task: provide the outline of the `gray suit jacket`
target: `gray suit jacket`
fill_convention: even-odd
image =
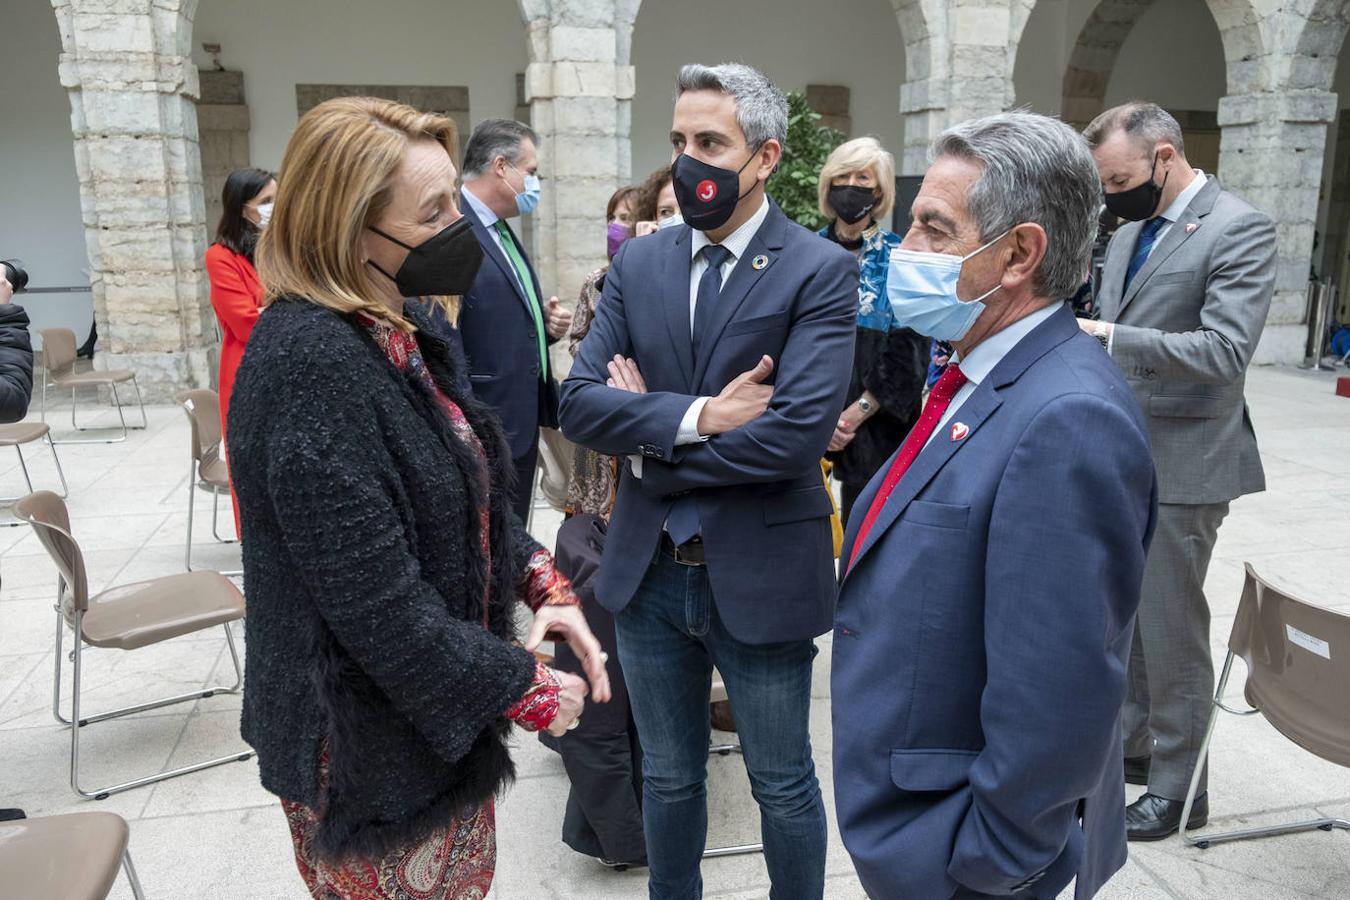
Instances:
[[[1148,423],[1158,477],[1160,503],[1214,504],[1265,489],[1264,474],[1244,395],[1245,372],[1263,330],[1274,287],[1276,238],[1271,219],[1222,187],[1215,176],[1209,180],[1163,237],[1122,296],[1125,275],[1142,223],[1129,223],[1118,230],[1108,246],[1099,299],[1102,320],[1115,323],[1111,352],[1140,403]]]

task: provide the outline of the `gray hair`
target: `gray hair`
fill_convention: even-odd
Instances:
[[[508,119],[485,119],[474,128],[465,149],[462,169],[464,179],[471,180],[483,175],[491,164],[498,156],[502,156],[512,165],[518,165],[521,160],[521,144],[526,138],[538,146],[538,134],[529,126],[517,121]]]
[[[687,64],[680,69],[677,84],[677,98],[687,92],[708,90],[717,91],[732,97],[736,106],[736,120],[749,147],[757,151],[767,140],[775,140],[785,146],[787,137],[789,110],[786,95],[761,72],[749,66],[735,63],[724,63],[714,66]]]
[[[1084,131],[1084,137],[1090,148],[1095,149],[1107,140],[1118,130],[1135,141],[1146,156],[1152,157],[1153,147],[1159,143],[1170,143],[1181,157],[1185,155],[1182,130],[1176,119],[1161,107],[1154,103],[1142,101],[1131,101],[1108,110],[1097,116]]]
[[[1013,111],[961,123],[946,130],[932,144],[930,160],[948,156],[971,161],[983,170],[966,197],[968,210],[978,227],[982,244],[1022,223],[1036,223],[1044,229],[1048,239],[1046,253],[1033,280],[1033,288],[1039,296],[1063,299],[1073,296],[1088,275],[1101,201],[1101,185],[1095,163],[1083,139],[1072,128],[1057,119],[1022,111]]]

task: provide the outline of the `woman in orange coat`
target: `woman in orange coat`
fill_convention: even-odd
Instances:
[[[222,338],[220,356],[219,389],[222,443],[225,443],[226,423],[230,395],[236,372],[244,353],[246,342],[259,315],[262,299],[262,286],[253,263],[253,253],[260,230],[269,220],[277,188],[274,174],[265,170],[249,168],[234,171],[228,176],[222,194],[223,212],[216,231],[215,241],[205,253],[205,264],[211,288],[210,299],[219,322]],[[236,507],[236,529],[240,526]]]

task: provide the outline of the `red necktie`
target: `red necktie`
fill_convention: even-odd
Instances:
[[[905,440],[899,452],[887,473],[858,531],[849,564],[851,568],[871,528],[894,490],[937,426],[954,396],[967,381],[966,377],[955,363],[949,363],[930,393],[920,418]]]

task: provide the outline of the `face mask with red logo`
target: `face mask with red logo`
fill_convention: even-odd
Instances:
[[[732,216],[739,201],[750,193],[740,194],[739,175],[758,155],[752,154],[738,171],[709,165],[682,153],[672,165],[672,185],[685,223],[695,230],[704,231],[714,230],[725,224]]]

